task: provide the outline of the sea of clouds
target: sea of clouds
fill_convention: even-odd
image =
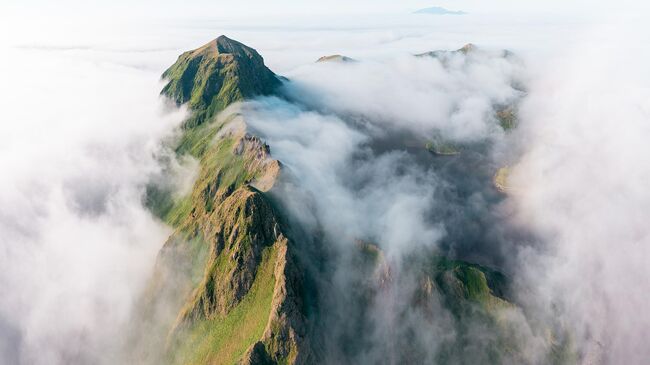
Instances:
[[[7,364],[111,363],[135,301],[149,277],[158,250],[170,232],[146,210],[142,203],[145,184],[160,173],[159,157],[170,154],[159,142],[172,135],[185,114],[160,100],[160,74],[180,54],[224,33],[259,50],[271,69],[295,81],[287,92],[303,106],[276,99],[262,99],[244,106],[252,127],[267,139],[273,152],[301,185],[289,205],[307,224],[316,222],[342,244],[359,239],[374,241],[396,259],[420,246],[433,247],[455,229],[433,218],[446,181],[405,152],[378,153],[368,145],[394,129],[420,136],[443,130],[449,138],[466,143],[486,138],[504,147],[491,161],[511,164],[511,184],[518,190],[502,204],[509,225],[531,232],[531,241],[490,248],[503,251],[513,258],[504,269],[516,280],[519,301],[532,316],[571,329],[582,362],[642,364],[650,355],[645,345],[650,319],[643,311],[650,303],[649,241],[650,171],[648,144],[650,109],[647,33],[627,21],[613,20],[610,25],[531,18],[515,22],[497,17],[422,18],[409,15],[358,19],[270,21],[172,20],[108,24],[100,19],[51,19],[38,24],[19,18],[4,23],[2,42],[3,87],[0,92],[0,172],[0,343],[0,359]],[[470,41],[491,51],[506,48],[515,52],[522,62],[509,63],[488,57],[470,67],[444,69],[436,60],[412,58],[413,54],[439,49],[457,49]],[[520,95],[508,83],[515,76],[525,79],[527,95],[521,105],[519,130],[507,136],[495,129],[489,111],[491,103],[507,102]],[[339,53],[364,61],[355,65],[313,65],[318,56]],[[440,328],[428,332],[432,340],[449,329],[443,317]],[[485,208],[481,193],[468,202]],[[387,306],[377,315],[386,319]]]

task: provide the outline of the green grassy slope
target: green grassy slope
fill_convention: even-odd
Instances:
[[[264,250],[262,259],[253,285],[241,302],[226,315],[219,315],[214,318],[193,322],[189,327],[178,334],[169,356],[170,364],[234,364],[242,357],[248,348],[257,342],[262,337],[269,318],[273,295],[273,289],[275,285],[274,264],[278,257],[278,250],[273,247],[269,247]]]

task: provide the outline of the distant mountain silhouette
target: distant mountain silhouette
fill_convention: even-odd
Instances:
[[[446,9],[442,7],[427,7],[429,8],[424,8],[416,11],[413,13],[418,14],[423,14],[444,15],[462,15],[467,14],[466,12],[462,11],[453,11]]]

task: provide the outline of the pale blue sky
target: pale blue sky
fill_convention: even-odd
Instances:
[[[408,13],[424,7],[439,6],[454,10],[461,10],[477,13],[506,13],[513,14],[522,13],[583,14],[603,14],[616,11],[639,11],[641,7],[647,8],[646,1],[638,0],[599,1],[581,0],[443,0],[326,0],[248,0],[244,1],[222,0],[108,0],[3,0],[0,7],[21,13],[64,14],[83,14],[100,13],[118,15],[146,15],[166,17],[171,16],[211,16],[220,17],[278,15],[358,14],[367,14]]]

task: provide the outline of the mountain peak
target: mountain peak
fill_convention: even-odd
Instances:
[[[316,61],[317,63],[328,62],[356,62],[356,60],[349,57],[337,54],[333,55],[323,56]]]
[[[262,58],[256,50],[230,38],[224,35],[221,35],[208,43],[190,52],[193,57],[202,56],[219,57],[217,56],[226,55],[241,56],[253,59],[257,59],[258,61],[263,62]]]
[[[217,42],[221,42],[234,43],[242,44],[238,42],[231,39],[224,35],[220,35],[213,41]]]
[[[186,103],[195,112],[186,122],[185,126],[190,127],[198,125],[208,120],[232,103],[259,95],[270,95],[281,82],[273,72],[265,66],[263,57],[254,49],[222,35],[196,49],[181,54],[175,64],[164,72],[162,77],[169,81],[161,93],[171,98],[179,105]]]
[[[474,44],[470,43],[468,43],[464,45],[464,46],[457,50],[457,51],[465,54],[475,51],[477,48]]]

